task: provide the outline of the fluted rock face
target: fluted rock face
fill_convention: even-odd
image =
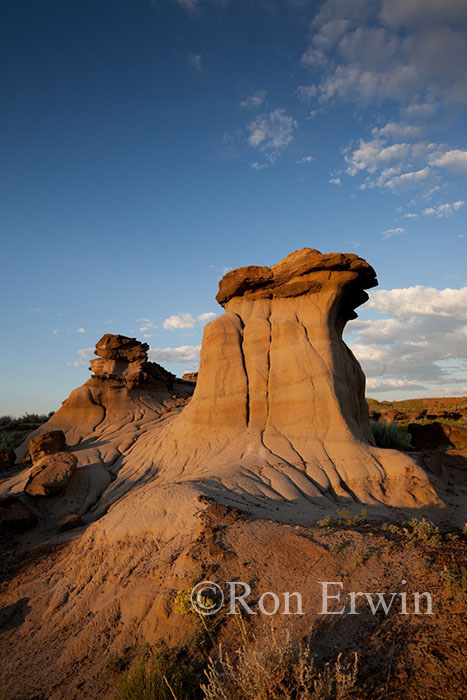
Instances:
[[[199,376],[192,401],[164,432],[150,454],[163,482],[178,478],[203,480],[203,488],[217,496],[229,489],[249,499],[267,496],[275,500],[295,501],[325,496],[334,500],[348,499],[409,505],[437,500],[424,474],[410,458],[398,452],[378,449],[373,445],[364,393],[365,379],[359,364],[341,338],[346,321],[357,316],[354,309],[368,299],[365,289],[377,285],[375,271],[359,256],[334,253],[324,255],[313,249],[307,248],[294,252],[271,268],[252,266],[231,271],[221,280],[217,299],[226,312],[206,326],[202,346]]]
[[[369,299],[364,289],[377,285],[375,272],[364,260],[355,255],[331,254],[323,255],[312,248],[294,252],[272,268],[250,267],[231,271],[221,281],[217,300],[225,307],[225,314],[208,325],[204,339],[198,386],[189,414],[194,423],[225,426],[231,431],[248,428],[260,431],[264,439],[279,433],[308,441],[312,438],[324,438],[331,428],[335,439],[351,430],[365,440],[370,440],[367,405],[364,397],[365,381],[360,366],[342,340],[342,332],[348,319],[357,317],[354,308]]]

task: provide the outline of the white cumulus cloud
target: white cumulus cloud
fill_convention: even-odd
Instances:
[[[200,313],[197,317],[197,318],[200,323],[205,323],[213,319],[217,316],[217,313],[213,312],[206,312],[201,314]]]
[[[167,318],[163,322],[163,328],[167,330],[174,330],[194,327],[196,325],[196,321],[192,314],[188,313],[182,313],[177,315],[173,315]]]
[[[388,99],[405,104],[417,96],[417,104],[467,102],[467,75],[464,69],[467,39],[466,4],[464,0],[366,0],[326,0],[314,18],[309,46],[302,57],[303,64],[321,73],[317,83],[321,100],[328,100],[336,98],[374,100]]]
[[[453,150],[448,150],[443,153],[439,153],[434,155],[431,160],[432,164],[438,167],[445,168],[454,172],[463,174],[467,174],[467,151],[463,151],[459,149],[451,149]]]
[[[177,315],[173,315],[167,318],[163,322],[163,328],[170,331],[181,329],[192,328],[198,325],[201,325],[211,320],[218,315],[214,312],[206,312],[199,314],[196,318],[190,313],[185,312]]]
[[[439,289],[418,285],[413,287],[372,292],[368,307],[385,317],[372,320],[358,319],[349,323],[346,332],[352,336],[351,348],[362,365],[368,379],[368,389],[375,392],[409,390],[419,394],[432,395],[457,392],[467,370],[467,287],[456,289]]]
[[[460,200],[452,203],[446,203],[424,209],[423,215],[428,216],[434,215],[440,218],[446,217],[452,215],[462,207],[465,205],[465,201]]]
[[[160,364],[167,363],[181,363],[198,361],[199,359],[201,346],[184,345],[184,346],[160,348],[151,348],[148,353],[149,359]]]

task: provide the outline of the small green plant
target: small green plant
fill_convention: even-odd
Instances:
[[[378,447],[402,450],[410,449],[411,445],[411,438],[410,434],[406,428],[401,426],[394,422],[376,421],[370,421],[370,425],[374,440]]]
[[[357,525],[363,524],[366,520],[367,516],[367,511],[363,507],[360,513],[352,517],[347,509],[336,510],[336,512],[339,518],[337,522],[339,525],[344,525],[350,527]]]
[[[455,542],[459,540],[460,538],[458,534],[456,533],[447,533],[446,536],[446,540],[451,542]]]
[[[403,533],[408,541],[414,543],[421,543],[429,545],[437,545],[441,543],[442,537],[439,528],[430,521],[424,519],[420,520],[413,518],[412,520],[403,522]]]
[[[334,519],[329,515],[316,522],[317,526],[322,527],[334,526],[343,527],[352,527],[364,524],[367,517],[367,511],[363,507],[359,514],[352,516],[351,515],[348,509],[341,509],[336,511],[336,515],[340,517]]]
[[[170,648],[164,645],[154,650],[145,650],[141,654],[137,665],[131,670],[123,674],[118,681],[115,700],[179,700],[199,700],[203,697],[200,689],[202,678],[204,659],[200,660],[188,653],[186,647],[178,647]]]
[[[356,553],[355,560],[355,567],[363,566],[373,555],[373,552],[369,549],[365,547],[364,547]]]
[[[460,601],[467,602],[467,566],[460,564],[456,564],[445,568],[439,575],[440,579],[444,582]]]
[[[403,534],[401,528],[398,526],[394,524],[388,523],[383,523],[381,526],[381,530],[384,532],[388,532],[391,534],[395,535],[399,535]]]

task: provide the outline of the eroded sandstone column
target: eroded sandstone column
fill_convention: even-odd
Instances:
[[[230,489],[248,498],[263,497],[289,501],[327,497],[339,502],[346,499],[407,505],[437,501],[424,473],[407,455],[391,450],[382,450],[372,445],[365,394],[365,379],[359,364],[341,337],[347,320],[357,317],[354,309],[369,299],[365,289],[378,285],[375,272],[366,261],[354,254],[322,254],[317,250],[306,248],[294,252],[272,267],[251,266],[231,271],[220,282],[217,299],[226,312],[207,325],[204,333],[197,386],[191,402],[164,432],[150,452],[162,482],[183,479],[200,480],[221,492]]]

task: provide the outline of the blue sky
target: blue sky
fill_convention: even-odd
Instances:
[[[2,344],[1,413],[55,410],[72,390],[87,379],[90,350],[105,331],[133,335],[151,344],[151,357],[178,374],[196,367],[204,322],[221,311],[215,301],[218,281],[226,270],[249,264],[273,264],[294,249],[309,246],[328,251],[356,252],[375,266],[380,284],[345,334],[368,376],[368,395],[383,399],[467,394],[467,276],[466,272],[467,154],[466,104],[467,6],[464,0],[326,0],[322,3],[303,0],[68,0],[1,0],[1,128]]]

